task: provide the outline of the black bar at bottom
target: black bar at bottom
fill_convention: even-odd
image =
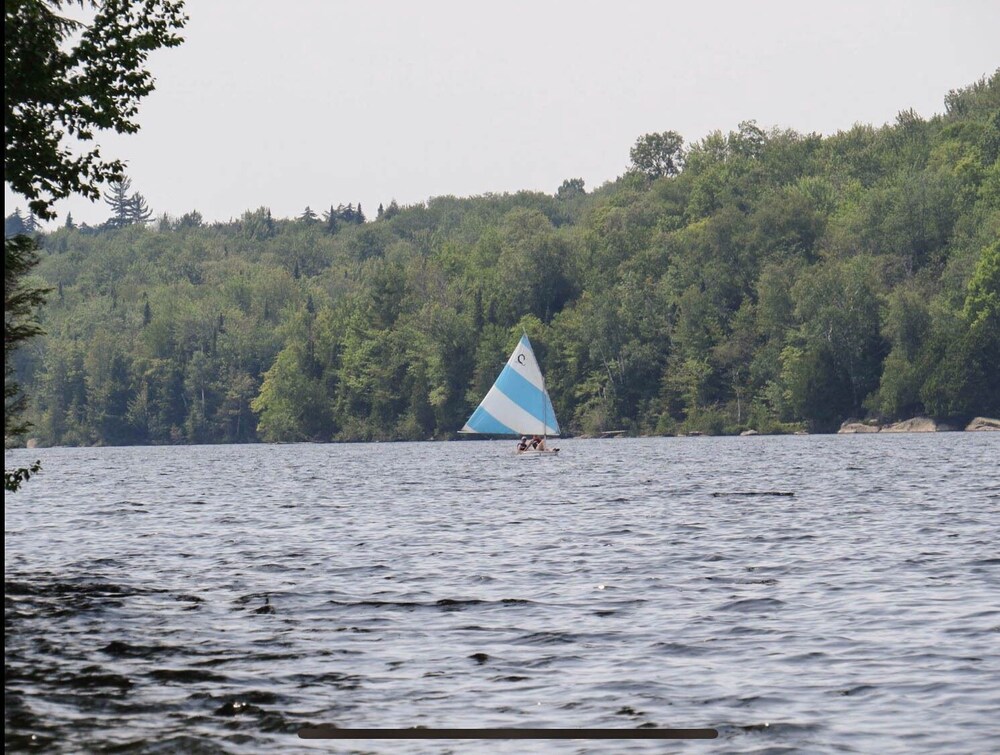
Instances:
[[[303,727],[297,732],[300,739],[337,739],[398,740],[479,740],[528,739],[551,740],[592,739],[596,740],[625,739],[673,740],[692,739],[714,739],[718,737],[718,730],[710,728],[655,728],[633,729],[608,728],[604,729],[540,728],[406,728],[386,729],[364,728],[339,728],[332,726]]]

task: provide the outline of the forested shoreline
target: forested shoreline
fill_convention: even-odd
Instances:
[[[945,113],[926,120],[908,110],[884,128],[861,125],[828,137],[760,127],[752,121],[686,146],[673,131],[638,138],[625,175],[589,193],[580,179],[568,179],[556,192],[434,198],[417,206],[379,208],[370,219],[352,204],[281,220],[262,207],[231,222],[206,224],[197,212],[150,222],[145,197],[118,187],[111,222],[99,228],[67,226],[38,236],[42,251],[34,282],[52,288],[40,316],[45,332],[15,353],[17,378],[29,397],[30,436],[45,446],[452,438],[487,390],[523,329],[530,334],[561,425],[572,436],[619,429],[636,434],[832,431],[849,417],[887,421],[923,415],[958,423],[977,415],[1000,416],[1000,72],[945,97]],[[32,230],[19,215],[7,217],[6,231]]]

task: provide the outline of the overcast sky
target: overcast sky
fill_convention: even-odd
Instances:
[[[157,215],[199,210],[206,220],[230,220],[255,207],[268,206],[276,217],[298,216],[307,204],[318,212],[332,205],[360,202],[371,219],[379,203],[413,204],[440,195],[466,196],[526,189],[553,193],[565,178],[583,178],[589,190],[623,174],[635,139],[646,132],[676,130],[690,143],[751,118],[760,125],[831,134],[860,122],[882,125],[912,106],[924,118],[943,111],[943,98],[950,89],[966,86],[1000,67],[1000,3],[995,0],[828,0],[669,2],[665,0],[472,1],[188,0],[184,45],[157,53],[149,60],[158,87],[140,106],[138,135],[99,137],[105,155],[125,158],[134,185]],[[58,205],[60,225],[69,209],[77,222],[102,223],[109,215],[106,205],[75,198]],[[5,191],[5,215],[27,202]]]

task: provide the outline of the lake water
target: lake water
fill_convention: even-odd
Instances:
[[[1000,720],[1000,434],[939,434],[562,441],[558,458],[517,459],[510,442],[61,449],[8,452],[7,467],[41,458],[45,471],[5,501],[5,740],[11,750],[41,745],[55,751],[176,752],[334,751],[397,752],[995,752]],[[299,727],[716,727],[720,738],[707,742],[317,742],[297,738]]]

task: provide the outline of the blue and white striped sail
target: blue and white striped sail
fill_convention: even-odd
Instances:
[[[460,432],[503,435],[529,435],[558,436],[560,431],[550,399],[545,388],[544,381],[527,335],[523,335],[495,383]]]

